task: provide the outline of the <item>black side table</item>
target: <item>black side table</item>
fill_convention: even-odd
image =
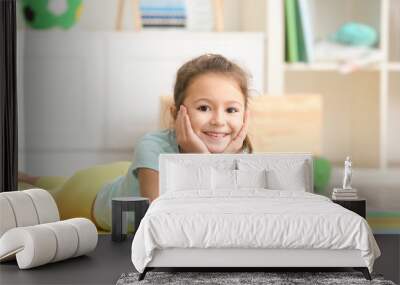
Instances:
[[[112,241],[122,241],[126,239],[127,233],[127,221],[125,212],[135,212],[135,222],[134,229],[135,233],[138,228],[140,223],[146,212],[149,206],[149,199],[141,197],[122,197],[118,198],[112,198]]]
[[[344,200],[332,199],[333,202],[338,204],[347,209],[356,213],[361,216],[365,219],[366,217],[366,199],[360,199],[348,200]]]

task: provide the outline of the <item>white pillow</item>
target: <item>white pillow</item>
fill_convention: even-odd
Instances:
[[[212,172],[213,189],[216,190],[222,189],[229,190],[235,190],[237,189],[236,176],[236,170],[228,169],[218,169],[213,167]]]
[[[212,168],[209,166],[199,166],[175,163],[170,161],[167,165],[167,176],[166,187],[167,191],[181,191],[197,189],[206,190],[211,190],[212,188],[211,178],[212,172]]]
[[[213,168],[212,172],[213,174],[212,178],[214,190],[236,190],[242,188],[267,188],[267,174],[266,170],[241,170],[217,169]]]
[[[238,160],[238,168],[241,170],[247,170],[252,171],[262,169],[266,169],[267,179],[267,188],[273,190],[306,191],[311,183],[308,178],[311,174],[306,161],[295,159],[275,159],[265,160],[256,159],[252,160]]]
[[[237,177],[237,186],[239,189],[242,188],[268,188],[267,172],[264,168],[263,170],[238,170],[236,171]]]
[[[267,171],[268,188],[274,190],[282,190],[301,191],[305,191],[308,184],[306,178],[305,163],[296,165],[296,167],[283,169],[281,170],[275,169]]]

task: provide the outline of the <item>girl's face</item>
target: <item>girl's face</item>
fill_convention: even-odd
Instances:
[[[228,145],[241,129],[243,125],[245,106],[244,96],[235,80],[226,76],[218,74],[211,73],[198,76],[189,86],[186,91],[186,97],[183,103],[187,110],[193,130],[205,144],[211,153],[222,153]]]

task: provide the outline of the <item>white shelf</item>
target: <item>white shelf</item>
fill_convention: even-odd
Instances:
[[[392,62],[388,64],[388,67],[389,71],[400,71],[400,62]]]
[[[400,103],[391,99],[389,105],[389,94],[397,92],[392,90],[396,85],[390,80],[392,72],[400,73],[400,59],[389,60],[389,45],[394,39],[389,24],[392,16],[391,5],[399,0],[373,0],[367,1],[370,5],[363,5],[364,1],[349,1],[354,3],[353,12],[343,14],[342,11],[348,1],[329,1],[323,4],[318,1],[311,1],[311,17],[314,21],[313,38],[314,42],[326,39],[338,28],[339,24],[350,19],[361,19],[379,32],[379,55],[374,62],[366,63],[367,59],[356,61],[361,65],[365,65],[353,70],[329,57],[326,61],[318,61],[310,63],[284,63],[285,37],[285,25],[282,1],[267,0],[268,16],[266,25],[268,38],[273,40],[267,41],[268,59],[267,72],[268,76],[267,93],[276,94],[283,94],[287,91],[294,93],[298,90],[323,93],[326,98],[326,116],[329,135],[333,138],[332,131],[336,125],[333,113],[341,110],[340,103],[332,99],[335,93],[342,94],[356,94],[350,98],[354,104],[369,108],[370,116],[365,117],[374,128],[374,133],[368,135],[362,130],[349,130],[346,134],[343,130],[344,137],[337,148],[337,152],[329,152],[330,158],[336,160],[343,156],[350,150],[363,161],[362,167],[378,167],[383,170],[389,168],[399,168],[398,163],[392,163],[391,159],[400,160],[400,154],[398,150],[393,151],[389,146],[399,138],[399,134],[389,134],[389,126],[393,125],[393,119],[389,112],[397,112]],[[352,117],[354,112],[347,111],[351,108],[344,104],[342,109],[347,110],[344,116]],[[337,75],[352,75],[354,72],[354,77],[343,79],[338,79]],[[371,136],[367,145],[363,143],[363,137]],[[343,54],[338,52],[333,54],[339,57]],[[314,58],[321,58],[314,53]],[[389,155],[395,157],[390,159]]]
[[[334,71],[341,72],[342,70],[342,65],[338,63],[330,62],[322,62],[320,63],[286,63],[284,66],[285,71],[302,71],[300,72],[307,71]],[[366,67],[363,67],[359,69],[356,70],[358,71],[376,71],[380,70],[380,66],[378,64],[374,64]]]

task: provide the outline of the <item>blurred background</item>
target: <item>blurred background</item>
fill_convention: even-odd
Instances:
[[[309,151],[330,164],[329,180],[321,193],[329,196],[333,188],[342,185],[344,160],[350,155],[353,162],[353,187],[358,188],[359,196],[366,197],[369,212],[386,212],[400,218],[400,0],[206,0],[202,1],[190,0],[59,0],[37,1],[22,0],[17,2],[18,14],[18,79],[19,169],[32,175],[45,176],[69,176],[78,170],[104,163],[131,160],[135,143],[140,136],[163,126],[164,110],[159,97],[171,95],[177,68],[187,60],[204,53],[220,53],[240,64],[252,75],[251,86],[255,109],[252,125],[252,137],[256,142],[256,151],[264,152]]]

